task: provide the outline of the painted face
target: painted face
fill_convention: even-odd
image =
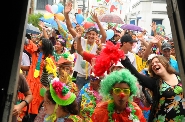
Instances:
[[[97,37],[97,33],[95,31],[91,31],[87,33],[87,37],[88,41],[93,42],[94,42]]]
[[[47,94],[45,94],[44,99],[44,104],[43,102],[44,110],[45,114],[50,115],[54,112],[55,104],[54,104],[47,98]]]
[[[163,73],[163,71],[167,70],[165,68],[161,63],[161,61],[160,63],[158,58],[154,58],[151,62],[151,65],[152,69],[156,75],[161,75],[159,74]]]
[[[124,83],[116,83],[113,88],[112,91],[112,95],[114,102],[116,105],[117,106],[121,108],[124,108],[122,107],[126,106],[126,104],[128,101],[130,94],[130,86],[129,88],[128,84]]]

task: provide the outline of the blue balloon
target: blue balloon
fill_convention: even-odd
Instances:
[[[105,39],[107,40],[111,39],[114,35],[114,31],[110,29],[106,31],[107,38]]]
[[[58,9],[59,10],[55,13],[62,13],[64,9],[64,7],[60,2],[58,5],[57,3]]]
[[[74,28],[76,27],[76,23],[72,22],[73,29]]]
[[[78,24],[82,24],[82,23],[84,20],[84,18],[82,14],[77,14],[76,16],[76,20]]]

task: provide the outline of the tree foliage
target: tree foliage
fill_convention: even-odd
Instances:
[[[30,14],[28,17],[28,23],[33,25],[34,26],[39,28],[38,24],[39,22],[39,18],[43,17],[43,14],[41,13],[33,13],[35,14]]]

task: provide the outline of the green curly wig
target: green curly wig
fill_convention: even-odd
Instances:
[[[99,91],[101,95],[102,95],[104,99],[107,99],[111,97],[111,93],[110,95],[111,92],[110,92],[113,87],[116,83],[127,83],[129,85],[131,93],[131,96],[135,96],[137,94],[138,88],[136,84],[137,84],[137,78],[133,75],[132,75],[128,69],[123,69],[119,71],[115,71],[106,76],[100,83],[100,91]]]

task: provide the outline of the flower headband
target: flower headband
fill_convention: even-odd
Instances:
[[[66,85],[66,84],[59,81],[59,78],[55,78],[51,81],[50,88],[51,95],[54,101],[59,105],[66,106],[70,104],[74,101],[75,101],[76,97],[77,96],[73,93],[71,93],[69,89]]]

